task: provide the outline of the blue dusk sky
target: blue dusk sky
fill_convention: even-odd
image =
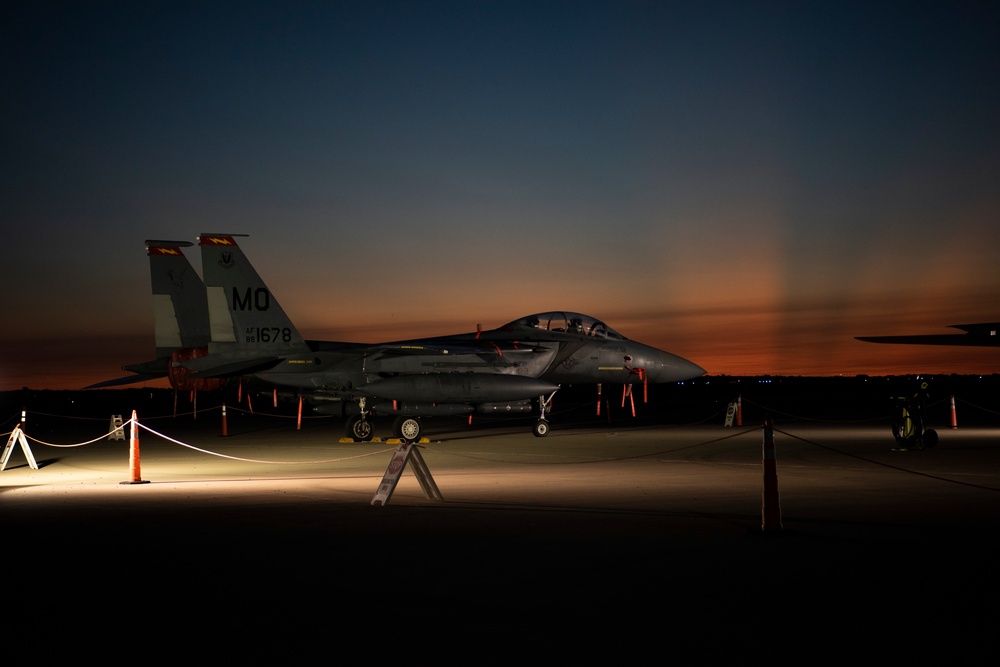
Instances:
[[[838,375],[931,372],[1000,373],[1000,349],[870,345],[853,339],[860,335],[948,332],[947,325],[1000,319],[1000,2],[560,2],[353,2],[15,2],[0,11],[2,170],[0,205],[5,240],[1,287],[6,318],[0,337],[0,388],[75,388],[122,374],[119,366],[153,357],[152,313],[145,239],[191,240],[204,231],[249,234],[240,244],[307,338],[374,342],[495,327],[532,312],[561,309],[593,314],[628,336],[688,357],[712,374]],[[187,254],[200,271],[197,247]]]

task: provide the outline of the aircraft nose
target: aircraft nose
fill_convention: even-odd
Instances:
[[[663,383],[675,382],[692,379],[706,374],[705,369],[682,357],[660,350],[656,350],[653,356],[653,363],[646,367],[650,382]]]

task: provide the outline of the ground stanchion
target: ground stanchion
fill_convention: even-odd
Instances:
[[[20,425],[16,425],[8,440],[2,456],[2,463],[0,463],[0,471],[5,470],[15,443],[21,444],[20,445],[29,465],[33,469],[38,470],[39,467],[32,453],[24,435],[23,430]]]
[[[120,414],[116,414],[111,416],[109,428],[111,432],[107,439],[109,440],[124,440],[125,438],[123,427],[123,421]]]
[[[773,426],[771,420],[767,419],[764,423],[763,463],[762,522],[762,530],[766,533],[780,532],[782,528],[777,479],[775,447],[774,443]]]
[[[302,419],[302,415],[303,399],[301,395],[298,398],[297,424],[297,430],[301,430]]]
[[[741,395],[738,395],[736,406],[736,426],[742,426],[742,402]]]
[[[149,482],[141,479],[138,428],[136,411],[133,410],[131,421],[131,433],[130,456],[130,480],[122,482],[120,484],[144,484]]]
[[[222,436],[228,436],[227,419],[226,405],[224,401],[222,404]]]
[[[957,422],[956,404],[954,395],[951,395],[950,400],[950,427],[953,429],[958,429]]]
[[[442,501],[442,496],[434,480],[415,443],[405,440],[400,443],[390,462],[375,495],[371,501],[371,505],[378,503],[383,506],[387,505],[398,482],[400,476],[408,462],[428,499]]]

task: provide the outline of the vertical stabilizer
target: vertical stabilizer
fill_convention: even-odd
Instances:
[[[194,245],[185,241],[146,240],[146,248],[150,266],[154,318],[156,358],[169,357],[174,350],[207,346],[209,339],[209,317],[206,293],[204,284],[180,248]]]
[[[211,331],[211,350],[231,349],[272,353],[293,353],[306,350],[306,346],[301,336],[237,244],[234,234],[201,234],[198,239],[201,249]]]

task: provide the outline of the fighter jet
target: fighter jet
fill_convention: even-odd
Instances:
[[[953,325],[949,327],[967,332],[963,334],[902,335],[886,336],[875,336],[855,337],[858,341],[893,344],[940,345],[972,346],[995,347],[1000,346],[1000,322]]]
[[[206,345],[187,355],[173,350],[169,365],[171,382],[248,378],[287,390],[308,401],[316,412],[345,416],[347,435],[360,442],[374,437],[373,416],[395,416],[394,435],[410,440],[419,439],[422,417],[479,413],[531,414],[537,401],[539,416],[532,429],[537,437],[549,432],[546,412],[560,384],[598,383],[637,384],[678,382],[703,375],[706,371],[686,359],[630,340],[596,318],[577,313],[556,311],[523,317],[496,329],[437,337],[375,344],[305,340],[236,243],[237,233],[199,235],[210,335]]]

